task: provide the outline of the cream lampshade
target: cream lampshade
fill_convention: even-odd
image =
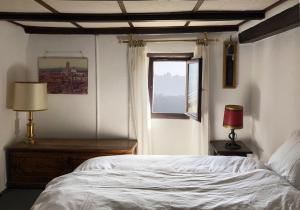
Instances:
[[[47,83],[31,82],[15,82],[14,89],[14,91],[13,110],[18,111],[24,112],[28,112],[30,114],[28,115],[27,132],[25,142],[30,144],[34,144],[35,135],[34,134],[33,112],[38,111],[42,111],[47,110]]]

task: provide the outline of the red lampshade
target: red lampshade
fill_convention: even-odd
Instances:
[[[227,105],[225,106],[224,117],[223,126],[227,128],[235,129],[239,129],[243,128],[243,107],[238,105]]]

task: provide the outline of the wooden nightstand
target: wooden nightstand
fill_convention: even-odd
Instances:
[[[241,141],[237,141],[237,144],[241,145],[241,148],[237,150],[230,150],[225,148],[225,144],[230,140],[214,140],[209,142],[212,148],[213,154],[214,155],[231,156],[242,156],[246,157],[248,153],[249,154],[250,154],[254,153],[242,142]]]
[[[44,187],[49,181],[58,176],[72,172],[76,167],[86,160],[95,157],[113,155],[136,154],[137,142],[136,140],[122,139],[101,139],[97,140],[93,139],[37,139],[35,144],[31,145],[20,142],[14,144],[6,148],[7,162],[7,188],[18,188],[22,187],[39,188]]]

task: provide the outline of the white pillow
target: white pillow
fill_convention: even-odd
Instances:
[[[267,165],[274,171],[283,177],[299,190],[300,190],[300,130],[298,130],[293,132],[289,138],[274,152],[269,160]]]

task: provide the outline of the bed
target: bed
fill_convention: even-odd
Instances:
[[[56,178],[50,182],[33,205],[32,210],[44,210],[48,209],[59,210],[75,209],[88,210],[102,209],[107,210],[116,209],[120,210],[125,209],[135,210],[146,209],[273,209],[284,209],[295,210],[300,209],[300,192],[283,177],[273,171],[257,160],[241,157],[209,156],[139,156],[124,155],[120,156],[109,156],[90,159],[82,164],[72,173]]]
[[[213,156],[157,156],[127,155],[100,157],[87,160],[76,168],[74,172],[56,178],[49,183],[33,205],[32,210],[126,210],[184,209],[234,209],[245,210],[260,209],[273,210],[277,209],[284,210],[300,210],[300,131],[294,131],[286,141],[274,153],[266,165],[257,160],[245,157]]]

